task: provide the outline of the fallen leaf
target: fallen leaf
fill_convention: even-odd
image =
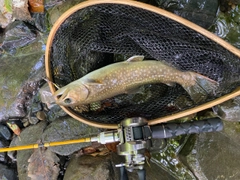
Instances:
[[[56,155],[56,154],[45,148],[38,148],[40,149],[35,149],[33,153],[29,159],[28,160],[29,163],[28,168],[28,177],[32,178],[30,179],[33,180],[57,180],[59,173],[60,170],[58,162],[59,162],[59,158]]]
[[[95,156],[93,157],[98,156],[104,156],[109,154],[110,152],[106,146],[99,143],[92,143],[92,146],[88,146],[81,149],[77,154],[77,156],[88,155]]]
[[[5,8],[6,12],[7,12],[12,12],[12,1],[10,0],[4,0],[4,6],[3,7]],[[2,11],[3,15],[5,12],[3,11]]]
[[[96,148],[89,146],[90,147],[86,147],[82,149],[84,155],[85,154],[91,154],[96,152],[98,150]]]
[[[94,157],[97,156],[105,156],[109,154],[110,152],[107,148],[103,148],[100,150],[99,148],[99,150],[95,152],[90,154],[90,155]]]
[[[17,124],[13,123],[11,123],[7,122],[7,124],[9,127],[14,133],[15,134],[18,136],[20,135],[21,131],[21,130],[18,126]]]
[[[34,13],[34,12],[39,13],[43,13],[44,11],[44,7],[43,0],[29,0],[29,7],[30,11]]]
[[[109,143],[105,144],[106,148],[110,151],[115,152],[117,152],[117,145],[121,142],[112,142],[114,143]]]

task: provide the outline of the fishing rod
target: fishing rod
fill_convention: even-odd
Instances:
[[[62,141],[56,142],[48,142],[36,144],[3,148],[0,148],[0,152],[15,151],[38,148],[45,147],[64,145],[87,142],[97,142],[103,144],[111,143],[116,142],[120,142],[117,146],[117,151],[118,155],[125,157],[125,162],[115,166],[120,168],[120,172],[121,180],[128,180],[127,174],[126,170],[130,172],[137,170],[139,178],[139,180],[146,180],[146,173],[144,168],[145,160],[145,152],[152,147],[152,139],[163,139],[170,138],[181,135],[197,133],[219,131],[223,130],[223,124],[220,118],[212,118],[198,121],[194,121],[182,123],[164,123],[156,125],[150,127],[147,120],[141,117],[134,117],[125,119],[119,124],[117,130],[113,130],[102,132],[96,136],[84,138],[73,140]]]

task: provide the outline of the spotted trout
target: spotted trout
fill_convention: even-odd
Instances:
[[[54,94],[55,99],[57,104],[64,106],[76,106],[88,104],[93,102],[97,102],[105,99],[113,97],[117,95],[131,92],[134,89],[146,84],[160,83],[164,83],[171,86],[177,83],[181,85],[188,93],[195,102],[199,102],[201,98],[214,93],[218,83],[215,81],[197,73],[188,71],[181,71],[175,68],[168,65],[164,62],[159,61],[155,60],[147,60],[143,61],[144,56],[134,56],[123,62],[114,63],[104,67],[91,72],[79,79],[57,90]]]

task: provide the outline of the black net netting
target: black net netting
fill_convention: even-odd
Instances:
[[[199,73],[212,79],[219,83],[219,87],[217,91],[217,96],[208,98],[208,101],[232,91],[235,87],[239,85],[240,77],[239,58],[229,51],[210,39],[193,30],[188,27],[168,18],[149,11],[131,6],[119,4],[98,4],[81,9],[74,13],[63,22],[57,31],[54,37],[51,49],[50,56],[54,82],[61,87],[77,79],[94,70],[115,62],[120,61],[134,55],[144,55],[146,59],[162,60],[167,62],[177,68],[184,71],[193,71]],[[91,104],[89,110],[81,113],[76,111],[81,117],[100,123],[111,123],[115,124],[127,117],[138,116],[144,117],[150,120],[184,110],[199,105],[194,103],[184,89],[179,85],[172,87],[162,84],[150,84],[142,87],[138,93],[120,95],[101,102],[102,103]]]

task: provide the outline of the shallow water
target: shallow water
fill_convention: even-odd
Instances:
[[[220,11],[218,12],[216,22],[211,26],[210,31],[214,33],[221,38],[225,40],[234,46],[238,48],[240,48],[240,5],[234,5],[232,9],[230,11],[226,12],[225,13]]]

